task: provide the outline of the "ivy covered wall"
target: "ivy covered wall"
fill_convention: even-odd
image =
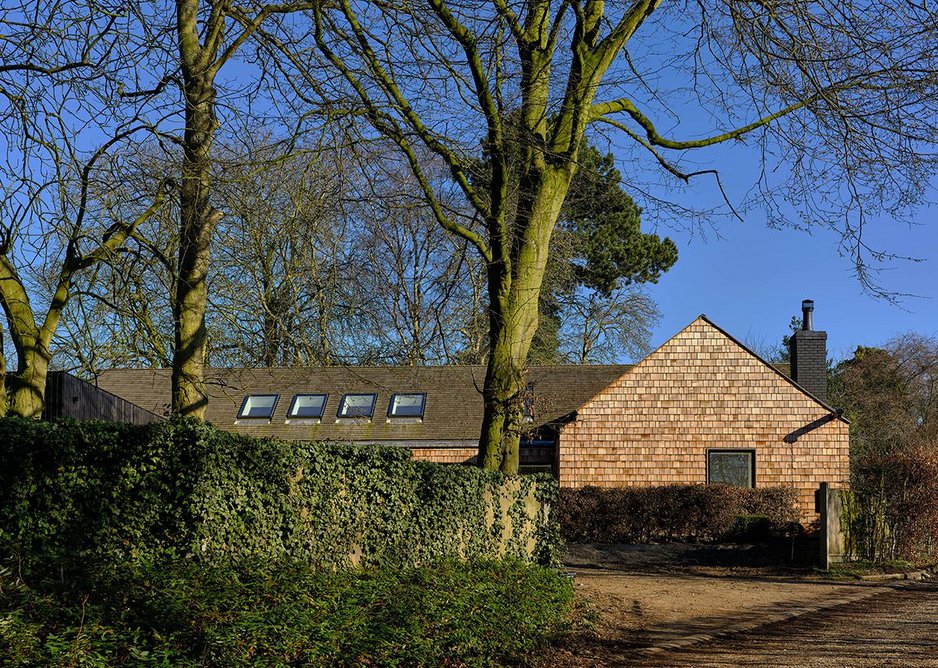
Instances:
[[[444,558],[512,557],[545,563],[557,560],[560,538],[553,511],[557,484],[548,476],[509,477],[473,468],[414,461],[407,449],[266,440],[225,432],[199,422],[183,421],[138,426],[101,422],[46,422],[0,419],[0,549],[23,569],[36,572],[55,563],[56,571],[87,566],[88,560],[157,559],[168,556],[210,561],[302,561],[324,569],[425,564]]]

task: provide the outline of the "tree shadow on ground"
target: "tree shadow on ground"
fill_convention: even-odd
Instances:
[[[766,574],[781,574],[814,570],[820,545],[816,536],[800,536],[795,538],[779,538],[756,544],[663,544],[647,545],[625,544],[567,544],[564,562],[568,568],[577,569],[587,568],[591,569],[657,573],[706,569],[726,569],[759,572]]]

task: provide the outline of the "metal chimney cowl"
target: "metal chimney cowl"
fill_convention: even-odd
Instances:
[[[814,300],[802,300],[802,330],[807,331],[813,331],[813,322]]]

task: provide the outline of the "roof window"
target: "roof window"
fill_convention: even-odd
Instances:
[[[279,397],[279,394],[258,394],[256,395],[248,395],[245,397],[238,415],[239,419],[270,419],[272,415]]]
[[[388,412],[388,417],[423,417],[426,398],[426,395],[422,393],[401,393],[399,394],[394,394],[391,399]]]
[[[321,419],[324,413],[324,410],[328,395],[326,394],[297,394],[293,398],[287,414],[287,418],[312,419]]]
[[[337,415],[340,418],[365,417],[372,418],[376,398],[376,394],[345,394],[342,398]]]

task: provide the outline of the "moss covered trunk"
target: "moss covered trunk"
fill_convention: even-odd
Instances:
[[[172,404],[174,414],[203,417],[207,402],[204,386],[204,372],[207,338],[206,333],[207,279],[210,262],[211,239],[220,214],[211,205],[209,200],[212,138],[217,125],[211,91],[206,91],[200,86],[189,86],[187,90],[187,99],[191,101],[198,94],[194,104],[187,102],[184,158],[180,196],[181,223],[177,281],[173,304],[175,329],[172,376]]]
[[[7,401],[6,378],[6,360],[4,352],[4,342],[2,330],[0,330],[0,417],[5,416],[7,412]]]
[[[575,170],[574,162],[560,168],[545,168],[530,176],[530,185],[527,190],[535,195],[528,200],[521,202],[513,230],[519,234],[516,238],[506,238],[504,259],[493,261],[488,268],[490,343],[484,389],[485,402],[479,452],[479,466],[515,475],[518,471],[522,431],[524,424],[525,379],[526,361],[538,326],[539,296],[547,264],[550,239]]]
[[[178,37],[182,67],[185,108],[184,155],[180,193],[180,242],[173,308],[174,316],[174,344],[172,374],[172,409],[174,414],[203,418],[207,403],[204,384],[206,345],[207,276],[209,271],[211,240],[222,214],[210,205],[212,140],[219,125],[215,114],[214,55],[206,53],[199,41],[198,4],[197,0],[178,0],[177,5]]]
[[[0,298],[12,342],[16,352],[16,368],[7,379],[6,396],[0,408],[6,408],[6,414],[19,417],[38,418],[42,416],[47,373],[51,359],[50,344],[66,300],[69,284],[61,280],[42,326],[38,326],[26,289],[11,261],[6,256],[0,259]]]
[[[21,355],[21,361],[16,371],[9,378],[8,414],[19,417],[41,418],[44,408],[44,399],[48,369],[50,360],[47,352],[42,351],[37,348],[32,348]]]

